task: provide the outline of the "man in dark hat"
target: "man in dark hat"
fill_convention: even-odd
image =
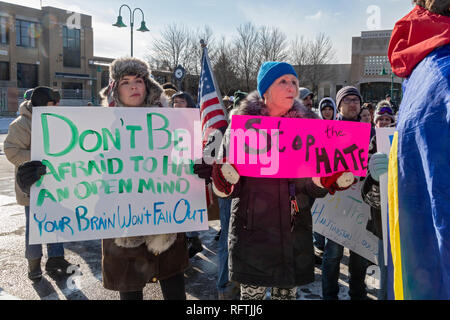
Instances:
[[[309,90],[309,89],[304,87],[300,87],[299,90],[299,99],[304,103],[302,104],[310,109],[314,108],[313,107],[313,103],[314,93]]]
[[[326,237],[322,266],[322,296],[324,300],[337,300],[339,291],[338,281],[340,272],[340,263],[343,256],[343,246],[327,238]],[[347,86],[340,89],[336,95],[336,103],[338,112],[337,120],[346,121],[359,121],[359,115],[362,102],[362,98],[358,89],[352,86]],[[349,295],[351,299],[358,300],[362,300],[367,299],[367,292],[365,282],[365,277],[368,264],[367,260],[354,252],[350,250],[349,269],[350,276],[349,287]]]
[[[59,93],[51,88],[42,86],[37,87],[33,90],[29,100],[25,100],[19,107],[20,116],[11,123],[9,129],[8,134],[4,142],[4,151],[7,158],[16,168],[16,172],[23,163],[27,163],[32,172],[38,172],[45,173],[45,166],[39,161],[30,161],[31,135],[31,125],[32,111],[34,107],[43,106],[54,106],[58,105],[60,97]],[[25,257],[28,262],[28,277],[32,280],[38,280],[42,277],[41,260],[43,253],[41,244],[33,245],[29,245],[29,233],[30,199],[29,195],[30,191],[30,187],[25,187],[24,183],[31,175],[17,175],[16,178],[15,190],[17,203],[25,207],[26,226],[25,235]],[[48,259],[45,266],[46,271],[53,273],[58,272],[65,274],[68,268],[71,264],[64,258],[64,249],[62,243],[53,243],[47,245],[47,251]]]

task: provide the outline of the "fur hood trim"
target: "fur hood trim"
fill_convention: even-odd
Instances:
[[[138,247],[144,243],[147,247],[148,251],[152,253],[157,255],[169,249],[175,242],[177,238],[177,234],[175,232],[170,234],[151,235],[145,236],[127,237],[121,238],[117,238],[113,241],[117,246],[127,248],[134,248]]]
[[[121,58],[114,60],[110,66],[110,84],[99,92],[102,99],[102,105],[111,107],[116,106],[123,106],[118,97],[118,84],[123,77],[129,75],[140,77],[144,80],[146,87],[147,95],[145,100],[143,106],[169,107],[169,100],[164,93],[162,86],[156,81],[150,77],[150,71],[149,66],[146,62],[139,59],[126,57],[127,58]]]
[[[257,91],[254,91],[247,96],[240,104],[239,108],[235,114],[238,115],[246,115],[265,116],[269,116],[269,111],[263,100]],[[296,99],[294,101],[293,107],[284,115],[281,117],[294,118],[304,118],[317,119],[318,117],[315,113],[304,106],[300,100]]]

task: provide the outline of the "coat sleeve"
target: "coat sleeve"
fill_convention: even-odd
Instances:
[[[311,198],[321,198],[325,197],[328,193],[328,189],[322,188],[316,185],[312,180],[312,178],[302,178],[300,179],[295,179],[296,189],[296,194],[301,193],[305,194]]]
[[[361,195],[364,202],[365,202],[373,208],[376,209],[381,210],[380,197],[380,192],[379,183],[372,178],[370,174],[368,174],[364,181],[364,182],[361,189]]]
[[[228,162],[228,158],[230,145],[231,125],[230,124],[226,130],[217,130],[216,133],[218,134],[211,134],[205,147],[204,151],[204,157],[214,157],[217,163],[224,163]],[[232,192],[226,195],[220,192],[218,192],[214,185],[220,184],[220,181],[215,181],[216,177],[213,175],[212,179],[213,181],[213,189],[216,195],[221,198],[227,199],[231,199],[239,196],[242,182],[245,177],[240,177],[237,183],[232,185]]]
[[[8,160],[16,166],[16,167],[25,162],[30,161],[31,157],[31,124],[29,120],[22,116],[21,116],[10,124],[8,134],[4,142],[4,151],[6,156]]]
[[[361,191],[361,195],[364,202],[365,202],[373,208],[379,210],[381,209],[380,200],[380,191],[379,182],[375,181],[371,176],[368,169],[367,175],[362,186]],[[369,153],[368,157],[370,161],[370,159],[373,154],[377,152],[377,148],[376,135],[371,140],[369,147]]]

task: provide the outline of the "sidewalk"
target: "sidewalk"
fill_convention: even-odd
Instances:
[[[15,118],[16,117],[0,117],[0,134],[6,134],[8,131],[9,125]]]

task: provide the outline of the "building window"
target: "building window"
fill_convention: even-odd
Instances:
[[[69,28],[65,25],[63,28],[63,66],[68,67],[81,68],[81,58],[80,31],[79,29]]]
[[[387,56],[367,56],[365,57],[364,68],[364,75],[380,75],[384,69],[387,74],[390,74],[391,70],[390,67],[390,63]]]
[[[7,62],[0,62],[0,80],[5,81],[9,81],[10,79],[9,67],[9,63]]]
[[[16,20],[16,45],[18,46],[36,48],[36,42],[37,34],[40,34],[40,25],[37,23],[28,21],[20,20]]]
[[[62,98],[65,99],[83,99],[83,87],[82,83],[70,82],[63,82],[62,85]]]
[[[6,17],[1,16],[0,19],[0,44],[8,44],[9,42],[9,19]]]
[[[324,95],[322,96],[326,97],[330,97],[330,93],[331,89],[330,86],[326,85],[328,86],[326,86],[323,88],[324,92]]]
[[[38,66],[39,65],[18,63],[17,66],[17,84],[18,88],[34,88],[38,86]]]

